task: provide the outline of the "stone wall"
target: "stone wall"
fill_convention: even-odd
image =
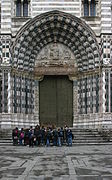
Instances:
[[[13,129],[14,127],[25,128],[29,128],[30,126],[34,126],[33,127],[37,125],[38,123],[39,125],[38,119],[37,121],[34,115],[18,114],[12,114],[6,113],[8,114],[0,114],[0,128],[3,129]]]
[[[57,10],[69,13],[75,15],[76,17],[83,18],[83,19],[93,30],[96,34],[98,36],[100,35],[100,31],[101,27],[105,26],[105,20],[108,21],[108,25],[110,22],[111,14],[110,10],[111,6],[111,0],[109,0],[107,1],[105,6],[105,1],[103,0],[100,3],[100,0],[97,2],[96,11],[96,15],[95,17],[91,16],[85,17],[84,16],[83,0],[77,0],[71,1],[73,0],[67,1],[62,1],[56,0],[52,1],[36,0],[29,1],[28,12],[28,17],[22,17],[24,16],[18,17],[16,17],[16,1],[14,0],[5,0],[1,2],[1,13],[2,11],[1,20],[1,33],[9,33],[15,36],[19,29],[27,22],[32,18],[42,13],[49,12],[47,11]],[[106,9],[108,11],[109,9],[109,12],[105,13]],[[107,17],[106,20],[103,16]],[[104,16],[103,14],[104,12]]]
[[[93,129],[91,128],[95,129],[93,128],[99,129],[103,127],[108,128],[112,128],[112,114],[110,113],[103,113],[105,114],[101,113],[97,113],[95,114],[87,114],[79,115],[75,116],[74,120],[73,127],[80,128],[88,128]]]

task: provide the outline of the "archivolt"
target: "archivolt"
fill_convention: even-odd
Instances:
[[[13,60],[13,67],[18,69],[30,71],[33,71],[35,62],[35,59],[40,50],[49,43],[55,42],[59,43],[58,42],[63,44],[70,48],[70,49],[74,54],[76,58],[77,62],[77,66],[79,71],[83,71],[92,70],[99,67],[100,63],[99,47],[94,33],[85,22],[78,18],[72,15],[62,12],[57,11],[53,11],[51,12],[45,13],[38,16],[34,18],[24,25],[20,30],[16,36],[16,39],[14,43],[12,48]]]

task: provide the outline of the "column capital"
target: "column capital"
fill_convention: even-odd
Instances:
[[[44,79],[44,75],[40,76],[37,76],[33,79],[40,81],[42,81]]]
[[[111,67],[103,67],[102,70],[102,72],[111,72]]]
[[[77,79],[77,77],[73,75],[69,75],[68,78],[69,76],[69,80],[74,81],[78,80]]]
[[[107,71],[110,73],[111,72],[111,68],[107,68]]]
[[[5,71],[5,70],[9,72],[10,70],[11,72],[11,65],[7,65],[1,64],[0,69]]]

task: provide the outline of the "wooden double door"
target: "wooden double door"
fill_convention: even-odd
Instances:
[[[68,76],[44,76],[44,77],[43,81],[40,82],[39,87],[39,108],[40,124],[43,125],[56,125],[57,127],[66,125],[71,126],[73,126],[73,85],[72,81],[69,80]]]

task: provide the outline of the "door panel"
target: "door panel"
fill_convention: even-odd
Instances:
[[[53,79],[50,75],[49,77],[45,76],[43,81],[40,82],[40,92],[39,90],[40,96],[40,124],[49,125],[52,123],[53,124],[57,124],[56,109],[56,84],[55,79]]]
[[[66,124],[69,126],[72,126],[73,124],[72,120],[73,108],[73,104],[72,106],[73,101],[72,88],[72,81],[69,81],[68,76],[62,76],[58,79],[57,86],[57,104],[58,108],[57,106],[58,118],[58,123],[61,127],[62,126]]]
[[[46,125],[50,125],[63,126],[66,124],[70,126],[74,125],[73,124],[72,118],[73,110],[73,94],[72,81],[69,81],[68,76],[45,76],[43,81],[40,82],[40,107],[40,123]]]

